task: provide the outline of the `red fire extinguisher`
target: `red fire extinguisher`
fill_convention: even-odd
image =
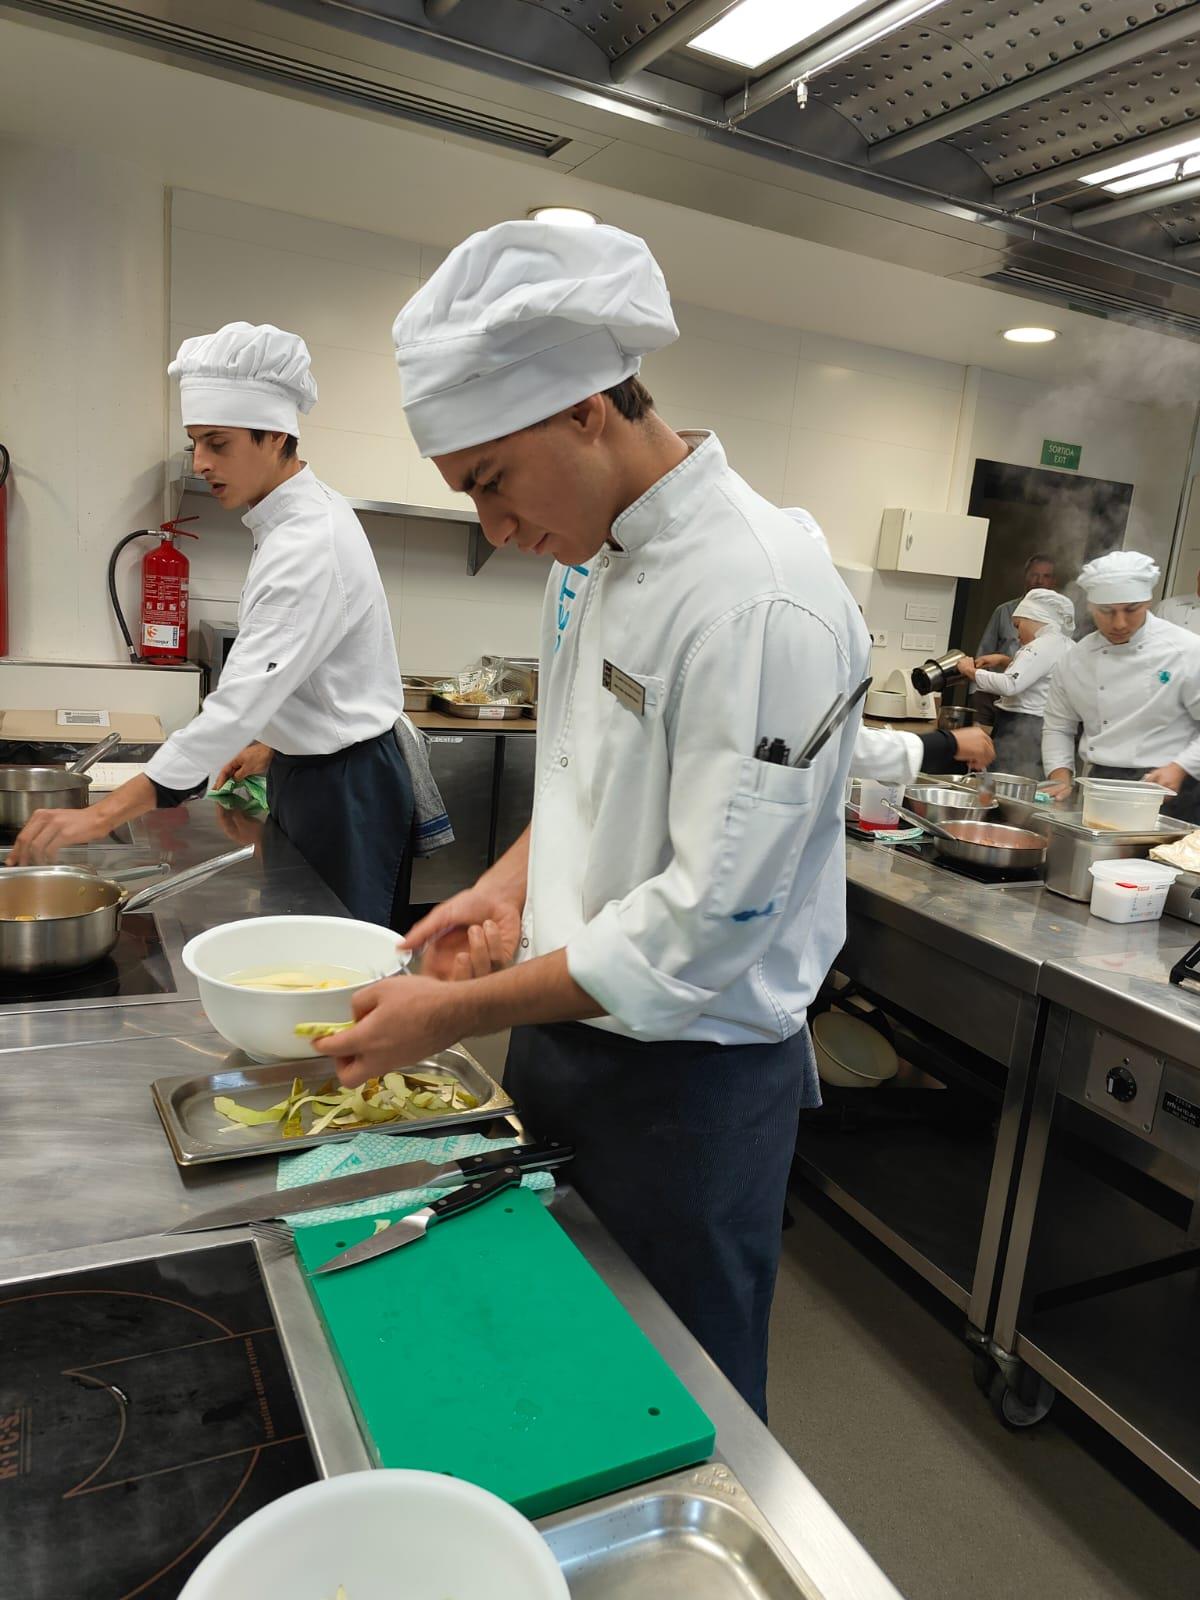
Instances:
[[[0,657],[8,654],[8,597],[7,574],[7,527],[6,523],[7,501],[7,483],[10,467],[10,456],[8,450],[0,443]]]
[[[178,522],[197,519],[187,518],[161,524],[161,542],[145,555],[142,561],[140,631],[141,658],[148,661],[183,662],[187,657],[188,618],[189,562],[175,544],[177,537],[199,537],[181,529]]]

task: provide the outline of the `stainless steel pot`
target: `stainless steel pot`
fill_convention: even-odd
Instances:
[[[254,854],[254,847],[249,845],[224,854],[131,894],[118,879],[103,877],[78,866],[17,867],[0,870],[0,975],[24,975],[76,970],[104,958],[117,943],[122,918]]]
[[[981,820],[989,812],[996,809],[996,800],[969,789],[955,786],[910,785],[906,790],[907,805],[921,820],[942,823],[964,820]]]
[[[930,658],[911,671],[911,682],[920,694],[940,693],[952,686],[963,681],[962,676],[957,670],[957,663],[964,658],[965,652],[955,649],[937,658]]]
[[[939,710],[937,718],[937,726],[941,731],[953,732],[959,729],[975,725],[979,720],[978,714],[973,708],[954,705],[943,705]]]
[[[958,821],[943,825],[922,817],[904,807],[892,807],[900,817],[926,829],[933,838],[938,855],[992,869],[1014,869],[1029,870],[1041,866],[1046,856],[1047,839],[1032,831],[989,821]]]
[[[0,767],[0,831],[19,832],[39,809],[83,808],[88,805],[91,779],[85,776],[86,770],[119,745],[122,734],[114,731],[103,740],[92,746],[67,767],[7,765]]]

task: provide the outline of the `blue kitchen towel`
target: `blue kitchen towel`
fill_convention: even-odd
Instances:
[[[279,1160],[276,1188],[284,1190],[366,1169],[379,1169],[418,1160],[441,1163],[518,1144],[515,1138],[507,1146],[478,1134],[450,1134],[443,1137],[393,1135],[364,1132],[345,1142],[332,1142]],[[284,1217],[291,1227],[310,1226],[357,1217],[370,1217],[389,1211],[430,1203],[448,1192],[445,1187],[403,1189],[345,1205],[333,1206]],[[521,1186],[535,1190],[553,1189],[554,1177],[549,1170],[524,1174]]]

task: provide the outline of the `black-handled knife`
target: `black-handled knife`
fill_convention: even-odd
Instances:
[[[573,1147],[555,1140],[517,1146],[501,1146],[497,1149],[447,1162],[417,1161],[361,1171],[284,1190],[270,1189],[214,1209],[180,1223],[165,1231],[175,1234],[223,1228],[297,1214],[334,1205],[353,1203],[414,1188],[444,1187],[512,1164],[523,1171],[551,1170],[572,1159]]]
[[[522,1172],[515,1166],[510,1165],[470,1181],[429,1205],[409,1214],[386,1228],[332,1257],[313,1270],[314,1276],[350,1267],[421,1239],[432,1224],[442,1222],[470,1209],[504,1191],[520,1184]]]

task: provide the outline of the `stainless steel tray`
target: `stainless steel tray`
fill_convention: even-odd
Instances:
[[[300,1061],[261,1065],[229,1065],[222,1071],[205,1075],[162,1078],[153,1082],[150,1089],[175,1159],[182,1166],[270,1154],[290,1154],[330,1142],[345,1141],[363,1129],[333,1130],[314,1136],[284,1139],[276,1123],[247,1128],[227,1121],[213,1108],[214,1095],[225,1094],[243,1104],[264,1109],[278,1101],[295,1076],[314,1089],[332,1077],[332,1063],[307,1057]],[[434,1115],[421,1119],[374,1124],[369,1131],[389,1134],[426,1133],[442,1128],[458,1129],[508,1115],[514,1103],[474,1057],[460,1045],[427,1058],[420,1067],[452,1073],[480,1104],[472,1110]]]
[[[796,1563],[734,1474],[720,1463],[712,1463],[541,1520],[538,1525],[562,1568],[573,1600],[675,1600],[821,1600],[820,1593]]]
[[[533,714],[533,707],[526,705],[506,705],[463,703],[454,701],[435,693],[432,697],[432,709],[446,715],[466,720],[503,721],[519,719]]]

